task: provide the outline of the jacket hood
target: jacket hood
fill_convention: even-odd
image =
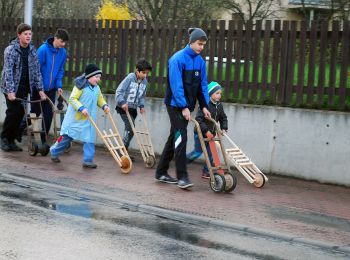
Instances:
[[[56,47],[55,49],[53,45],[54,37],[52,36],[48,38],[47,39],[44,43],[51,51],[55,53],[56,51],[57,53]]]
[[[83,89],[84,88],[88,85],[89,85],[88,81],[85,77],[85,74],[84,74],[80,76],[76,78],[75,78],[74,82],[75,86],[79,89]]]
[[[10,45],[13,45],[16,50],[20,50],[20,46],[19,39],[18,37],[15,37],[10,40]],[[30,52],[31,51],[32,51],[34,47],[32,43],[29,43]]]

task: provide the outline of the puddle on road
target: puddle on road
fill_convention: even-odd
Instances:
[[[197,226],[153,215],[146,215],[135,210],[121,206],[113,205],[109,206],[98,201],[93,201],[87,198],[73,194],[66,193],[62,191],[52,190],[28,185],[24,185],[15,181],[2,179],[0,176],[0,187],[6,185],[7,189],[0,190],[0,196],[12,199],[16,199],[47,209],[70,215],[83,217],[115,224],[120,226],[124,226],[132,228],[137,228],[156,233],[162,236],[184,242],[196,246],[212,249],[230,252],[244,256],[256,258],[266,257],[272,259],[280,259],[269,255],[263,255],[236,248],[226,244],[213,241],[204,238],[196,234],[205,227],[201,226]],[[113,235],[114,230],[104,230]],[[171,251],[171,248],[167,248],[166,251]],[[174,251],[179,249],[174,247]],[[10,209],[14,203],[11,203]]]

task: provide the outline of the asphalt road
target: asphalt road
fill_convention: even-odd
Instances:
[[[121,204],[103,197],[89,196],[77,190],[69,191],[58,186],[51,186],[44,182],[32,182],[0,176],[0,259],[313,259],[350,259],[350,254],[338,251],[293,241],[287,241],[261,236],[247,232],[233,231],[228,229],[196,224],[190,224],[140,212],[131,208],[126,208]]]

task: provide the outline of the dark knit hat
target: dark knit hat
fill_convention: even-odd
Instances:
[[[206,34],[202,29],[198,28],[190,28],[188,29],[189,37],[189,42],[192,43],[198,40],[203,40],[207,41],[208,39]]]
[[[96,66],[98,65],[92,64],[88,64],[85,68],[85,78],[88,79],[93,76],[97,75],[98,74],[102,74],[102,70],[101,70]]]
[[[209,97],[216,92],[221,89],[223,88],[216,82],[212,81],[208,86],[208,89]]]

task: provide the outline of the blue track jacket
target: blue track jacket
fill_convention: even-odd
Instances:
[[[62,79],[64,75],[64,66],[66,61],[67,55],[66,49],[62,48],[58,49],[54,48],[53,43],[54,37],[49,37],[38,49],[37,54],[38,52],[38,58],[40,63],[40,67],[43,80],[44,90],[47,91],[54,89],[62,88]]]
[[[208,86],[206,74],[206,64],[202,57],[193,51],[188,44],[185,48],[175,53],[168,61],[168,81],[164,103],[168,105],[182,109],[187,108],[193,112],[197,98],[201,109],[208,106],[209,99],[208,90]]]

